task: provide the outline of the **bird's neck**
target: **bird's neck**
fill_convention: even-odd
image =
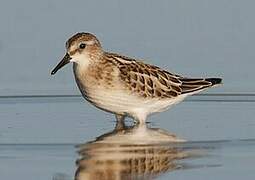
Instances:
[[[96,53],[92,54],[85,54],[81,56],[77,59],[74,61],[73,70],[74,68],[74,73],[79,74],[81,75],[85,73],[94,66],[100,62],[101,56],[100,54],[95,54]]]
[[[86,57],[84,56],[82,60],[74,62],[73,69],[76,80],[81,81],[84,83],[87,83],[91,81],[94,81],[93,77],[97,77],[98,74],[100,74],[100,65],[103,58],[102,57],[100,54],[95,54],[94,52],[94,54],[86,56]]]

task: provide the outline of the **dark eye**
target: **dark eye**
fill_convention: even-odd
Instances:
[[[82,42],[79,46],[80,49],[84,49],[86,46],[87,45],[83,43]]]

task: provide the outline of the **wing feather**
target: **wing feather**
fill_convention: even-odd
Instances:
[[[147,64],[125,56],[117,55],[119,54],[108,53],[107,56],[114,60],[120,71],[120,78],[129,89],[140,96],[144,97],[167,98],[172,98],[182,94],[191,93],[197,92],[201,90],[212,86],[221,82],[221,79],[217,78],[209,78],[205,79],[201,78],[188,78],[172,73],[171,73],[156,66]]]

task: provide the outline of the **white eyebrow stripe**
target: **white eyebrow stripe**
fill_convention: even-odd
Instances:
[[[92,45],[96,43],[92,40],[88,41],[85,41],[83,42],[87,45]]]

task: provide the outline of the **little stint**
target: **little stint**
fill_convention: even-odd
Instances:
[[[76,82],[84,98],[97,107],[101,109],[115,114],[118,121],[122,121],[127,116],[131,117],[139,123],[144,123],[148,115],[166,110],[173,105],[184,100],[187,96],[192,95],[221,83],[221,78],[190,78],[171,73],[156,66],[145,63],[139,60],[114,53],[107,52],[103,50],[100,42],[92,33],[82,33],[74,34],[66,43],[66,53],[64,57],[52,71],[51,74],[55,74],[59,69],[70,62],[73,62],[73,69]]]

